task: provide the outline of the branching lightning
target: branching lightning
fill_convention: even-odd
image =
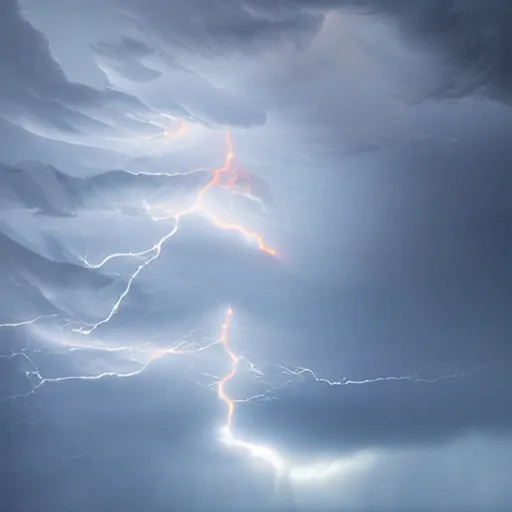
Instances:
[[[226,313],[218,338],[213,341],[197,346],[184,340],[169,348],[139,347],[99,347],[92,344],[72,345],[68,350],[96,350],[108,352],[136,351],[145,357],[138,369],[128,372],[105,372],[94,375],[84,375],[47,378],[42,376],[33,359],[25,350],[6,356],[0,356],[0,359],[22,358],[30,368],[24,373],[33,385],[28,392],[10,396],[7,400],[26,398],[46,386],[72,381],[96,381],[109,378],[132,378],[144,373],[153,362],[167,356],[181,356],[201,353],[219,346],[229,363],[229,369],[221,378],[204,373],[202,374],[216,380],[207,387],[215,386],[218,400],[226,410],[224,422],[220,430],[220,441],[226,446],[268,465],[279,475],[285,474],[299,478],[325,478],[336,472],[340,465],[334,462],[321,467],[295,466],[276,450],[238,437],[233,426],[238,405],[276,398],[268,393],[261,393],[245,398],[233,398],[228,389],[238,375],[240,363],[246,363],[254,376],[260,380],[266,376],[262,370],[244,357],[236,354],[230,343],[230,329],[234,312],[229,308]],[[128,278],[126,285],[105,317],[93,325],[72,329],[76,334],[89,335],[103,325],[111,321],[130,292],[135,281],[144,270],[160,257],[166,243],[179,232],[181,219],[189,215],[200,215],[209,220],[218,229],[235,232],[253,242],[261,252],[271,256],[277,256],[276,250],[269,246],[260,233],[253,231],[241,224],[226,222],[221,219],[206,206],[205,199],[209,191],[216,187],[228,188],[234,193],[242,193],[236,190],[237,179],[236,170],[233,164],[235,156],[230,132],[226,136],[227,150],[223,166],[213,171],[210,180],[198,191],[191,206],[175,211],[168,205],[152,205],[144,202],[145,211],[153,221],[173,221],[173,228],[148,249],[132,252],[119,252],[111,254],[95,264],[83,259],[85,266],[91,269],[101,269],[111,261],[123,258],[127,259],[142,260]],[[467,373],[455,373],[429,379],[420,376],[420,371],[412,375],[379,377],[357,381],[346,379],[332,381],[317,375],[312,369],[304,367],[294,368],[273,364],[274,368],[288,379],[279,386],[263,381],[275,392],[287,385],[311,377],[314,382],[331,386],[370,385],[394,381],[415,384],[434,384],[442,380],[464,377],[477,370]],[[56,315],[42,315],[31,320],[15,323],[0,324],[0,328],[18,328],[31,325],[46,317]],[[182,135],[187,129],[183,122],[175,133],[165,133],[166,137],[174,138]]]
[[[214,346],[219,344],[221,340],[216,340],[207,344],[197,347],[187,346],[187,340],[184,340],[169,348],[154,349],[129,346],[117,347],[99,347],[90,345],[86,346],[72,346],[69,350],[72,352],[78,350],[95,350],[103,352],[120,352],[125,351],[132,352],[135,348],[140,352],[146,355],[146,360],[141,365],[139,369],[129,372],[104,372],[93,375],[68,376],[49,378],[44,378],[39,371],[37,366],[31,357],[24,351],[18,352],[5,356],[0,356],[0,359],[13,359],[17,357],[24,359],[32,368],[24,373],[31,381],[35,379],[36,383],[28,392],[14,395],[4,400],[5,401],[22,398],[26,398],[31,395],[44,386],[65,382],[74,381],[95,381],[105,379],[110,377],[123,378],[127,378],[134,377],[141,374],[148,369],[151,364],[158,360],[171,355],[184,355],[197,354],[209,349]]]
[[[139,257],[148,254],[153,253],[151,257],[146,260],[137,267],[135,271],[129,278],[126,287],[120,295],[107,316],[87,329],[82,327],[73,330],[75,332],[87,335],[91,333],[99,327],[109,322],[117,312],[122,302],[128,295],[136,278],[138,277],[141,272],[160,256],[164,243],[177,233],[179,226],[179,218],[178,216],[173,230],[160,239],[159,242],[148,250],[137,253],[119,253],[113,254],[106,258],[98,265],[92,265],[91,268],[100,268],[107,262],[115,258],[122,257]]]
[[[226,390],[226,386],[236,375],[240,359],[232,350],[229,341],[229,329],[231,324],[232,314],[231,307],[227,312],[220,339],[225,351],[231,362],[231,369],[225,376],[220,379],[217,386],[219,399],[227,405],[227,414],[226,421],[221,430],[221,440],[229,447],[243,451],[254,458],[262,460],[271,465],[279,474],[284,468],[285,464],[281,457],[274,451],[268,447],[241,440],[234,435],[233,428],[233,419],[236,408],[236,402],[230,396]]]
[[[57,317],[57,314],[52,314],[48,315],[40,315],[32,319],[15,323],[8,323],[0,324],[0,328],[16,328],[24,326],[32,325],[41,320],[46,318]]]
[[[262,235],[238,224],[225,222],[220,219],[205,206],[204,202],[207,192],[214,187],[222,183],[222,175],[233,171],[234,151],[230,132],[226,132],[226,139],[227,151],[224,164],[221,168],[214,170],[211,179],[198,193],[194,203],[191,207],[175,212],[169,207],[159,205],[155,206],[145,204],[146,210],[151,219],[155,221],[174,220],[174,228],[150,248],[137,252],[114,253],[109,255],[98,263],[92,264],[84,259],[85,266],[95,269],[101,268],[110,261],[121,258],[133,258],[150,257],[140,264],[129,278],[125,288],[116,301],[107,316],[98,322],[88,327],[75,329],[76,332],[86,335],[90,334],[99,327],[109,322],[118,311],[123,301],[129,294],[135,280],[143,270],[160,257],[164,244],[178,233],[181,219],[190,214],[202,215],[209,219],[215,227],[224,230],[236,232],[257,243],[259,250],[271,256],[277,256],[276,250],[266,245]],[[163,215],[154,215],[154,210],[163,212]]]
[[[445,380],[466,377],[484,369],[488,367],[486,364],[473,369],[468,372],[463,372],[453,373],[431,378],[420,377],[420,372],[411,375],[399,376],[386,376],[360,380],[350,380],[345,378],[339,381],[334,381],[324,378],[318,377],[312,369],[306,368],[291,369],[281,365],[275,365],[283,370],[284,374],[294,377],[299,377],[305,375],[310,375],[318,383],[326,384],[329,386],[345,386],[371,384],[387,382],[408,382],[414,384],[433,384]]]
[[[27,398],[46,386],[73,381],[97,381],[110,378],[127,379],[141,375],[156,361],[168,356],[181,356],[198,354],[220,346],[229,363],[229,370],[220,378],[209,374],[202,374],[216,380],[206,387],[216,386],[218,400],[222,403],[226,410],[223,423],[220,429],[220,441],[226,446],[272,468],[277,477],[284,477],[296,480],[307,481],[330,478],[346,468],[349,464],[339,459],[322,464],[302,465],[294,464],[273,448],[238,437],[233,426],[238,404],[245,404],[260,400],[266,400],[271,397],[264,393],[240,399],[234,399],[227,388],[238,375],[240,363],[245,362],[255,377],[264,377],[265,373],[249,360],[235,353],[231,345],[229,335],[234,311],[229,307],[220,330],[220,336],[212,341],[199,346],[189,343],[186,338],[170,348],[153,348],[146,346],[134,346],[106,347],[91,345],[71,345],[70,352],[78,350],[91,350],[107,352],[138,352],[146,356],[138,369],[128,372],[104,372],[97,374],[46,378],[42,376],[32,358],[24,351],[5,356],[0,356],[1,359],[23,358],[31,368],[24,373],[34,385],[29,391],[11,396],[1,402]],[[306,368],[293,369],[277,364],[270,365],[290,378],[279,386],[268,385],[274,392],[293,382],[299,382],[306,375],[311,376],[315,382],[333,386],[369,385],[395,381],[416,384],[434,384],[446,379],[462,378],[483,369],[483,366],[466,373],[455,373],[429,379],[420,377],[419,372],[412,375],[379,377],[360,380],[343,379],[339,381],[332,381],[318,376],[312,369]],[[367,458],[369,454],[363,454],[363,459]]]
[[[227,312],[221,331],[220,342],[231,363],[230,370],[217,382],[217,391],[218,397],[226,406],[227,410],[225,422],[221,429],[221,440],[226,446],[244,453],[257,460],[263,461],[275,470],[278,477],[288,472],[288,476],[297,479],[325,478],[337,473],[344,466],[337,461],[320,466],[312,465],[294,465],[288,461],[277,451],[267,446],[240,439],[235,434],[233,425],[237,404],[242,403],[248,403],[256,400],[269,398],[266,394],[257,395],[244,399],[236,400],[231,397],[226,388],[229,383],[236,377],[239,364],[242,358],[233,352],[229,340],[229,332],[233,314],[231,307]],[[488,366],[482,366],[465,373],[454,373],[429,379],[420,377],[419,372],[413,375],[381,377],[359,380],[344,379],[340,381],[332,381],[317,376],[314,371],[308,368],[301,368],[293,370],[281,365],[273,364],[285,374],[296,378],[308,374],[312,376],[315,382],[335,386],[368,385],[395,381],[416,384],[434,384],[447,379],[453,379],[465,377],[483,369]],[[260,376],[264,374],[254,365],[248,361],[250,368],[256,375]],[[281,388],[296,379],[292,379],[284,383]]]

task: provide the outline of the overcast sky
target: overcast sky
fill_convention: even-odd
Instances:
[[[512,5],[503,0],[1,0],[0,6],[0,430],[1,512],[220,511],[503,512],[512,509],[512,409],[510,405],[512,310],[512,91]],[[234,310],[228,332],[231,355],[240,357],[235,376],[225,384],[230,400],[238,400],[228,441],[223,433],[228,409],[218,384],[233,370],[228,347],[220,343],[227,308]],[[236,177],[209,188],[199,210],[174,221],[176,214],[194,204],[218,168]],[[113,259],[100,268],[90,268],[110,254],[144,252]],[[161,355],[178,344],[196,353]],[[233,161],[226,165],[228,131],[233,145]],[[255,234],[259,235],[275,255],[259,249]]]

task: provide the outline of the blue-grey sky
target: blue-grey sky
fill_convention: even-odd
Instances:
[[[186,0],[2,0],[0,7],[0,508],[1,512],[190,511],[502,512],[512,509],[512,410],[509,404],[512,319],[511,224],[512,162],[512,6],[501,0]]]

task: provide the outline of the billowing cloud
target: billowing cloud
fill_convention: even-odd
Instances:
[[[72,15],[91,28],[91,35],[99,30],[84,13],[93,10],[97,16],[122,12],[114,32],[132,34],[93,42],[95,53],[111,82],[159,109],[208,124],[252,126],[263,124],[269,111],[293,128],[303,123],[312,124],[331,151],[363,151],[396,142],[409,133],[416,134],[417,127],[404,110],[406,103],[432,97],[457,97],[480,94],[508,102],[508,54],[510,9],[502,2],[409,2],[402,0],[387,2],[340,0],[307,0],[275,2],[225,0],[214,5],[202,0],[188,2],[127,0],[91,4],[76,0]],[[362,115],[363,106],[372,104],[372,116]],[[386,119],[385,123],[373,123],[374,116]],[[29,0],[23,0],[33,10],[38,7]],[[52,0],[55,7],[62,0]]]
[[[224,87],[215,85],[202,75],[183,66],[180,60],[172,58],[168,52],[150,47],[142,41],[129,38],[122,38],[118,40],[101,41],[93,46],[97,61],[112,83],[141,97],[148,104],[160,111],[175,112],[180,113],[182,117],[208,125],[239,126],[245,127],[263,124],[266,120],[266,114],[261,103],[243,94]]]
[[[425,95],[441,97],[462,97],[472,94],[481,94],[509,103],[512,99],[512,67],[509,57],[512,47],[512,6],[507,2],[492,0],[484,2],[476,0],[423,0],[412,2],[405,0],[394,0],[383,2],[372,0],[355,1],[351,0],[299,0],[299,2],[289,1],[290,5],[300,6],[327,11],[334,9],[348,10],[360,14],[381,16],[396,26],[407,41],[411,41],[418,51],[427,50],[438,58],[438,66],[431,78],[433,82],[425,85]]]
[[[19,0],[25,12],[10,0],[0,7],[5,22],[0,53],[0,129],[6,149],[0,159],[24,157],[26,129],[65,140],[128,141],[116,159],[101,151],[45,139],[38,154],[50,155],[53,167],[36,162],[0,166],[0,303],[0,460],[7,460],[0,510],[198,510],[341,510],[493,512],[509,510],[512,416],[509,404],[512,318],[510,301],[512,112],[507,106],[508,7],[505,2],[370,0]],[[287,463],[314,467],[337,460],[334,478],[293,484],[293,467],[287,488],[266,464],[247,453],[224,446],[220,432],[229,410],[217,392],[235,359],[219,341],[227,307],[234,308],[228,339],[239,364],[224,389],[238,403],[232,420],[235,435],[279,452]],[[130,152],[139,137],[147,141],[168,122],[173,125],[147,153]],[[227,159],[223,127],[230,125],[234,154],[227,173],[211,173]],[[259,232],[278,257],[258,251],[258,237],[243,234],[241,227]],[[176,346],[209,348],[190,355],[159,351]],[[175,221],[173,216],[189,203],[205,207]],[[88,176],[72,160],[107,170]],[[195,202],[212,175],[217,182]],[[179,138],[171,138],[174,126],[187,126]],[[126,254],[91,269],[106,256]],[[87,80],[94,69],[105,83]],[[134,275],[133,288],[121,296]]]
[[[143,59],[154,56],[155,51],[141,41],[125,37],[118,41],[111,40],[98,42],[94,47],[95,53],[99,59],[105,61],[106,65],[111,67],[122,76],[133,81],[147,81],[160,77],[162,73],[142,63]]]
[[[98,90],[81,84],[69,82],[59,64],[52,56],[46,38],[21,16],[17,0],[8,0],[0,6],[1,29],[0,34],[0,115],[6,120],[36,134],[51,138],[80,142],[88,139],[93,141],[102,137],[118,138],[124,136],[145,135],[161,133],[162,129],[157,123],[163,121],[160,115],[152,111],[137,99],[114,89]]]
[[[204,56],[235,55],[260,52],[283,43],[290,42],[299,49],[305,48],[320,30],[329,12],[333,10],[382,17],[398,28],[402,36],[411,41],[418,52],[426,50],[438,59],[437,68],[430,76],[431,82],[423,84],[423,94],[431,96],[460,97],[476,93],[490,96],[502,101],[510,102],[512,73],[508,57],[512,44],[512,8],[505,2],[494,0],[489,2],[469,1],[422,1],[393,0],[389,2],[341,0],[306,0],[277,2],[239,1],[224,0],[213,5],[203,0],[196,0],[185,3],[154,1],[149,4],[138,0],[123,0],[120,4],[139,26],[181,51],[196,53]]]

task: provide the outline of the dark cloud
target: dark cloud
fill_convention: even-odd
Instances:
[[[278,2],[224,1],[213,6],[203,1],[197,0],[184,4],[165,2],[142,3],[137,0],[124,0],[121,4],[141,25],[153,31],[168,43],[181,49],[206,55],[212,55],[261,51],[282,42],[291,41],[300,47],[318,33],[329,10],[335,9],[348,10],[359,14],[383,16],[397,26],[406,38],[413,41],[419,51],[425,48],[438,58],[439,69],[436,70],[435,83],[425,84],[423,93],[430,96],[449,97],[461,97],[471,94],[484,94],[505,102],[510,101],[512,72],[508,57],[512,46],[512,8],[505,2],[494,0],[489,2],[444,0],[409,2],[405,0],[394,0],[387,2],[340,0],[307,0]]]
[[[507,103],[511,102],[512,68],[509,57],[512,47],[512,7],[509,3],[498,0],[483,2],[476,0],[422,0],[411,2],[404,0],[393,0],[385,2],[366,0],[356,2],[351,0],[301,0],[293,4],[320,10],[337,9],[348,9],[359,14],[383,16],[398,27],[405,39],[416,45],[418,51],[427,50],[437,57],[439,66],[433,79],[435,83],[425,84],[424,92],[427,96],[450,98],[462,97],[472,94],[482,94]]]
[[[507,396],[509,364],[501,364],[478,369],[462,378],[442,379],[436,384],[415,383],[405,381],[330,387],[326,384],[312,384],[312,377],[306,377],[304,383],[282,392],[277,400],[260,405],[255,409],[240,410],[238,426],[246,436],[257,435],[270,440],[290,453],[296,450],[302,451],[303,457],[313,457],[317,454],[356,452],[363,449],[403,446],[430,446],[451,441],[475,431],[491,434],[497,431],[506,432],[512,428],[512,416],[509,410],[502,406]],[[301,403],[305,399],[312,405],[308,418],[302,417]],[[430,378],[439,371],[426,370],[418,374],[423,378]],[[441,369],[450,374],[449,365]],[[453,368],[454,374],[461,372],[461,368]],[[288,435],[293,431],[293,439]]]

